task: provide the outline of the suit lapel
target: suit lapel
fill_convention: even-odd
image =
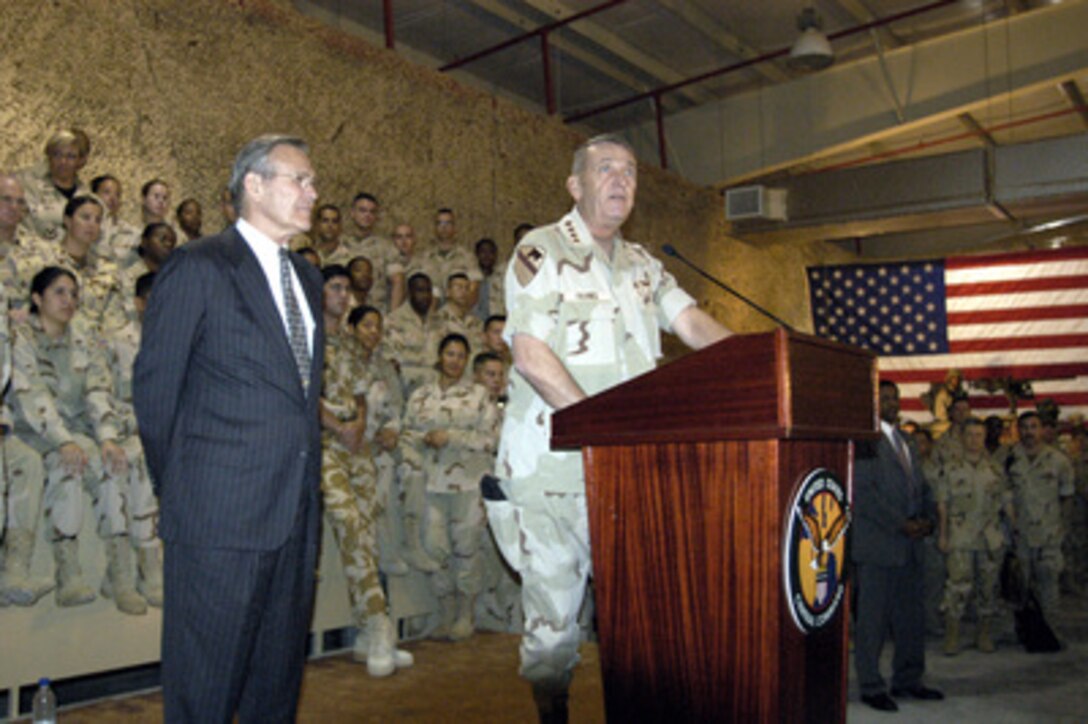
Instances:
[[[272,354],[279,358],[272,367],[283,374],[277,373],[276,379],[287,390],[302,396],[302,388],[295,361],[280,314],[277,308],[266,276],[255,255],[238,232],[232,229],[231,253],[234,264],[234,278],[243,304],[251,309],[260,329],[261,337],[266,340]]]

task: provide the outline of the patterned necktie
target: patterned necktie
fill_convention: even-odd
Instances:
[[[307,390],[310,377],[311,361],[306,336],[304,320],[298,300],[294,293],[293,288],[289,256],[286,248],[279,249],[281,279],[289,338],[290,346],[296,362],[301,379],[303,389]]]

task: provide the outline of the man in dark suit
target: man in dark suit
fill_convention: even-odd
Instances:
[[[858,445],[854,478],[854,527],[851,548],[857,579],[857,611],[855,633],[855,664],[863,702],[880,711],[897,711],[895,698],[944,699],[940,691],[923,686],[924,654],[923,539],[933,531],[935,516],[932,494],[924,480],[919,459],[896,425],[900,409],[898,387],[890,381],[880,382],[879,405],[882,433],[880,441]],[[890,697],[879,669],[879,659],[885,636],[890,629],[895,649]]]
[[[143,343],[134,368],[134,400],[142,441],[161,506],[160,533],[165,545],[162,664],[166,722],[230,722],[236,713],[242,722],[277,722],[295,719],[312,608],[319,527],[320,436],[318,410],[324,347],[321,307],[322,280],[316,269],[286,250],[289,238],[308,229],[316,192],[306,144],[298,138],[265,135],[244,146],[234,164],[230,185],[240,218],[234,227],[177,249],[157,276],[144,319]]]

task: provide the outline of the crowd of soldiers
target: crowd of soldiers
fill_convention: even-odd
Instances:
[[[1030,591],[1037,599],[1044,617],[1053,628],[1060,594],[1083,595],[1088,579],[1088,435],[1083,424],[1058,425],[1057,417],[1047,408],[1020,413],[1012,427],[996,415],[983,420],[972,416],[970,399],[957,381],[939,416],[942,430],[935,439],[932,430],[910,424],[925,476],[937,503],[937,528],[926,549],[926,629],[935,634],[943,629],[943,651],[952,657],[962,649],[961,625],[973,605],[976,649],[987,653],[995,651],[995,626],[1003,610],[998,593],[1002,567],[1016,560],[1023,585],[1019,598]],[[1009,602],[1015,608],[1022,605],[1023,599]]]
[[[433,241],[417,247],[413,226],[394,222],[390,240],[375,233],[382,208],[376,195],[361,191],[346,206],[349,223],[345,226],[339,206],[328,202],[315,208],[311,232],[292,241],[291,247],[321,269],[324,278],[325,368],[322,396],[323,460],[322,488],[326,516],[339,546],[358,635],[353,653],[377,677],[412,664],[411,655],[396,648],[381,576],[426,575],[440,608],[428,625],[429,635],[450,640],[466,639],[477,627],[521,631],[519,583],[500,558],[488,532],[479,491],[480,477],[494,468],[510,352],[504,340],[503,270],[496,241],[481,238],[472,248],[457,239],[455,211],[444,207],[436,212]],[[99,175],[87,185],[79,175],[91,154],[90,138],[77,128],[56,132],[45,145],[45,163],[14,173],[0,173],[0,291],[9,313],[0,320],[4,396],[0,606],[31,606],[53,590],[58,607],[77,606],[97,598],[80,565],[79,544],[87,492],[108,557],[100,590],[124,613],[138,615],[162,603],[161,543],[156,536],[157,505],[141,449],[131,397],[133,363],[139,347],[141,317],[156,274],[176,246],[203,236],[203,211],[197,199],[183,199],[170,220],[170,184],[156,177],[141,186],[141,224],[135,225],[121,217],[123,183],[112,175]],[[54,552],[55,576],[37,579],[29,571],[41,515]],[[233,199],[224,189],[221,211],[226,226],[236,221]],[[513,232],[515,241],[532,227],[524,223]]]

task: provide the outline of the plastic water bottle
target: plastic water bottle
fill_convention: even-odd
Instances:
[[[57,708],[55,695],[50,686],[50,680],[42,677],[39,681],[39,688],[35,694],[33,701],[33,720],[34,724],[55,724],[57,720]]]

